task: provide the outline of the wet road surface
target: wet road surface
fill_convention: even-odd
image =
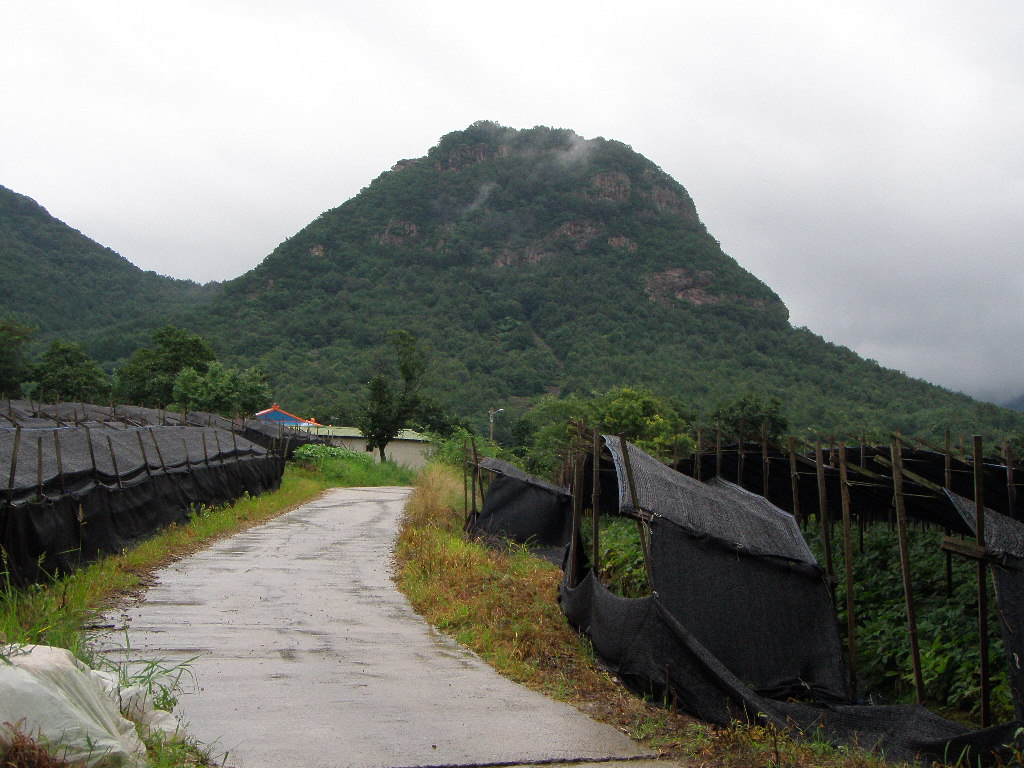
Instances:
[[[257,528],[250,529],[161,570],[141,603],[107,619],[118,626],[113,643],[129,642],[134,659],[192,660],[196,691],[180,697],[178,712],[188,724],[190,733],[238,768],[287,768],[484,765],[637,758],[646,753],[614,728],[596,723],[572,708],[505,680],[473,654],[432,630],[413,610],[391,581],[392,550],[407,489],[399,488],[339,489]]]

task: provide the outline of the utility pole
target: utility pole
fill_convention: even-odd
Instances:
[[[503,407],[495,410],[490,408],[488,412],[489,416],[489,440],[493,445],[494,441],[494,432],[495,414],[499,413],[504,411]]]

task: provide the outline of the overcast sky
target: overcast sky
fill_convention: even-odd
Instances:
[[[421,156],[443,135],[485,118],[519,129],[543,124],[623,141],[665,169],[689,190],[703,220],[728,253],[774,289],[790,308],[793,322],[909,374],[995,401],[1024,393],[1024,8],[1020,0],[914,0],[838,3],[819,0],[622,2],[519,0],[515,3],[312,0],[179,0],[175,2],[0,2],[0,184],[33,198],[62,220],[145,269],[202,282],[232,278],[257,265],[275,246],[327,209],[339,205],[400,159]]]

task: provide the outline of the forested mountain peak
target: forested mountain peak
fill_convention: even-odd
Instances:
[[[882,429],[924,434],[987,423],[999,429],[1018,423],[1013,414],[883,368],[788,322],[788,312],[776,293],[728,256],[704,226],[686,189],[655,164],[619,141],[583,138],[568,130],[539,127],[523,131],[482,121],[444,136],[421,158],[399,161],[346,203],[325,212],[277,248],[257,268],[229,283],[209,314],[192,323],[234,362],[258,362],[267,370],[279,399],[330,421],[338,403],[357,396],[371,376],[390,330],[412,331],[432,354],[426,389],[458,414],[473,417],[500,406],[513,410],[546,393],[588,393],[624,385],[646,387],[688,409],[705,410],[742,392],[754,391],[780,397],[792,424],[830,430]]]

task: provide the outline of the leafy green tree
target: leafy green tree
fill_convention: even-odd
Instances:
[[[683,434],[686,428],[685,422],[671,403],[642,388],[618,387],[594,398],[591,407],[596,425],[604,432],[624,436],[644,451],[658,458],[669,459],[677,448],[682,452],[689,452],[690,440]]]
[[[263,372],[257,368],[250,368],[241,371],[235,368],[226,368],[220,361],[212,361],[203,374],[191,367],[184,368],[177,375],[172,392],[175,405],[180,408],[212,412],[230,416],[252,413],[270,401],[272,396]]]
[[[172,325],[166,325],[153,334],[153,347],[142,347],[136,350],[126,365],[115,373],[114,396],[123,402],[150,407],[162,407],[172,402],[175,381],[180,371],[189,366],[201,374],[205,374],[211,362],[215,360],[216,356],[210,344],[199,335]]]
[[[768,440],[779,440],[788,430],[788,420],[782,412],[782,401],[776,396],[769,396],[748,392],[738,396],[732,400],[721,403],[708,413],[708,426],[713,428],[719,425],[729,437],[738,437],[741,432],[749,439],[760,439],[762,425],[766,426]]]
[[[420,391],[426,369],[426,357],[423,351],[418,347],[414,336],[406,331],[396,331],[389,334],[389,339],[394,346],[395,356],[394,362],[399,374],[398,382],[384,372],[382,364],[368,383],[366,400],[360,404],[356,414],[356,425],[367,439],[368,449],[378,449],[381,460],[385,460],[385,446],[399,434],[400,430],[406,427],[421,402]]]
[[[36,332],[36,328],[19,321],[9,314],[0,320],[0,392],[11,396],[17,393],[22,382],[26,381],[30,374],[30,368],[24,349]]]
[[[34,379],[37,385],[36,390],[41,398],[52,400],[87,402],[101,402],[106,400],[110,393],[110,382],[98,363],[83,350],[78,343],[55,340],[43,354],[34,371]]]

